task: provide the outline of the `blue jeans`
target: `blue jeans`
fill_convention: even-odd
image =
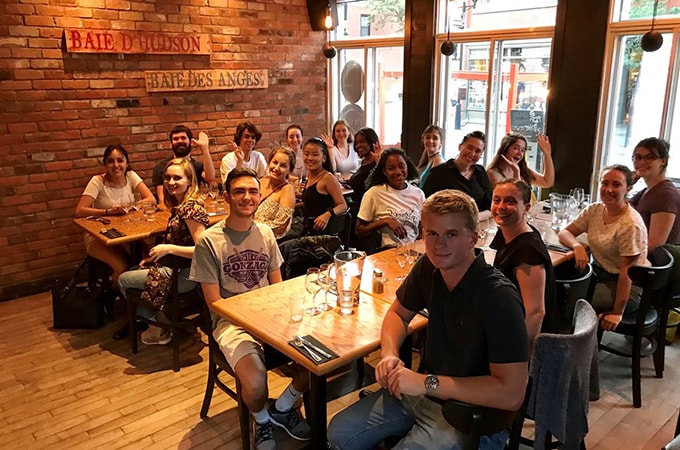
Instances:
[[[339,450],[352,450],[369,449],[376,446],[384,439],[391,436],[405,436],[393,449],[418,449],[429,450],[460,449],[469,437],[458,431],[446,422],[441,412],[441,405],[423,396],[414,397],[404,395],[402,400],[395,399],[385,388],[360,400],[339,413],[331,421],[328,428],[328,441],[333,448]],[[503,449],[509,433],[505,431],[493,435],[481,437],[480,450]]]

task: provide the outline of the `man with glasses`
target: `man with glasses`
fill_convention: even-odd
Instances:
[[[309,384],[308,372],[294,365],[296,376],[279,398],[268,409],[266,404],[268,398],[267,373],[264,362],[264,352],[262,344],[242,328],[231,323],[212,312],[212,305],[219,300],[282,281],[280,269],[283,260],[270,227],[254,221],[253,216],[260,202],[260,185],[256,173],[246,168],[236,168],[228,174],[224,187],[224,196],[230,207],[228,217],[203,233],[196,245],[189,279],[200,283],[213,320],[213,336],[240,382],[242,398],[255,420],[255,449],[276,449],[272,425],[283,428],[290,436],[298,440],[308,440],[312,434],[308,424],[300,419],[293,406]]]
[[[466,436],[451,426],[442,415],[441,400],[454,399],[476,405],[512,411],[517,410],[523,402],[528,375],[528,341],[524,318],[524,309],[517,289],[498,271],[485,262],[483,252],[475,249],[477,239],[478,211],[472,198],[455,190],[442,190],[428,198],[422,206],[422,224],[426,250],[397,291],[395,300],[384,317],[381,334],[381,359],[376,368],[376,377],[383,389],[360,400],[335,416],[328,427],[328,441],[334,449],[358,449],[373,448],[383,439],[390,436],[405,436],[394,448],[402,449],[413,448],[441,449],[464,448]],[[399,348],[405,339],[409,323],[417,313],[426,308],[430,314],[421,371],[416,372],[405,366],[398,356]],[[502,449],[508,436],[507,430],[490,436],[483,436],[479,447],[484,449]]]
[[[180,158],[188,159],[194,167],[195,172],[197,176],[197,183],[211,183],[215,178],[215,169],[209,149],[209,144],[208,136],[205,132],[200,132],[198,141],[193,139],[193,135],[190,129],[183,125],[178,125],[171,130],[169,135],[173,153],[173,156],[158,162],[153,169],[152,184],[155,188],[155,192],[158,199],[158,208],[165,208],[164,201],[163,181],[165,166],[171,159]],[[194,160],[191,156],[193,142],[200,147],[202,155],[202,161]]]

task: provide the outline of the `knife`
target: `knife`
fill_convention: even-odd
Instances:
[[[299,335],[299,339],[306,345],[310,347],[314,350],[319,353],[323,356],[327,358],[331,359],[335,356],[332,355],[315,345],[311,342],[305,338]]]

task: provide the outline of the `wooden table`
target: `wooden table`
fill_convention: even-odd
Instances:
[[[310,371],[310,410],[306,414],[312,430],[310,449],[322,449],[326,447],[327,406],[326,401],[326,377],[332,371],[366,355],[379,348],[382,320],[390,305],[389,303],[365,293],[360,293],[360,305],[354,308],[354,314],[347,316],[340,315],[337,308],[313,317],[305,316],[299,324],[291,322],[289,316],[288,295],[292,293],[306,293],[304,286],[304,277],[299,277],[219,301],[214,304],[214,311],[229,321],[242,327],[266,344],[270,345]],[[318,365],[315,364],[288,343],[296,335],[311,335],[336,353],[340,357]],[[424,328],[427,323],[426,319],[418,315],[409,323],[409,332]]]
[[[88,233],[96,237],[109,246],[118,245],[142,240],[151,236],[163,233],[166,229],[170,215],[170,211],[157,211],[153,221],[147,221],[141,211],[136,211],[120,216],[107,216],[106,218],[110,220],[111,224],[104,224],[96,220],[91,220],[84,218],[77,218],[73,220],[74,223]],[[100,232],[110,228],[115,228],[126,235],[119,238],[109,238]],[[219,214],[209,213],[209,226],[213,225],[226,217],[226,214]]]
[[[396,297],[396,291],[401,284],[403,280],[396,280],[401,276],[406,277],[410,270],[410,266],[402,268],[398,265],[395,253],[395,249],[388,249],[369,256],[364,263],[361,287],[361,291],[383,300],[389,303],[393,302]],[[372,276],[374,267],[382,270],[386,280],[383,293],[379,294],[373,293],[372,286]],[[565,253],[548,250],[553,266],[561,264],[569,260],[573,259],[573,251]],[[419,240],[409,245],[408,248],[421,254],[425,254],[425,244],[423,240]],[[485,261],[492,265],[497,251],[489,249],[484,251]],[[556,234],[551,230],[555,237],[548,237],[548,243],[559,243]]]

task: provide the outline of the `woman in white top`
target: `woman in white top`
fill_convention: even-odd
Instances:
[[[509,133],[502,140],[498,150],[491,162],[487,167],[486,171],[492,186],[493,187],[502,180],[508,178],[521,179],[531,186],[546,188],[552,187],[554,183],[554,165],[552,159],[552,151],[550,142],[547,136],[542,134],[537,134],[537,140],[538,146],[543,155],[544,172],[540,173],[528,167],[525,158],[525,154],[527,146],[527,140],[523,135],[515,133]]]
[[[363,197],[357,218],[356,231],[357,236],[365,236],[376,230],[380,232],[382,239],[382,247],[392,246],[398,243],[415,241],[419,235],[421,207],[425,200],[423,191],[408,182],[418,178],[418,172],[415,166],[402,149],[392,148],[384,151],[381,155],[378,163],[369,177],[367,182],[370,187]]]
[[[340,172],[343,177],[347,177],[358,168],[360,164],[360,160],[356,152],[353,151],[353,146],[352,131],[348,124],[345,120],[340,119],[333,124],[332,131],[332,138],[327,135],[322,135],[323,139],[328,146],[331,158],[331,165],[334,172]]]
[[[260,179],[260,187],[261,199],[253,220],[269,225],[277,239],[286,235],[290,229],[295,206],[295,191],[293,186],[288,180],[291,170],[296,165],[296,156],[291,149],[278,147],[271,152],[268,159],[268,175]]]
[[[134,194],[138,193],[142,200],[155,203],[153,195],[149,189],[135,172],[129,169],[129,158],[126,149],[121,145],[110,145],[104,150],[103,163],[106,168],[106,173],[92,177],[86,187],[77,205],[75,213],[76,217],[121,215],[126,214],[126,207],[133,204],[135,200]],[[87,254],[104,262],[112,268],[112,286],[117,286],[117,279],[128,267],[127,254],[123,246],[108,246],[98,239],[86,232],[85,237],[85,246]]]
[[[293,151],[295,158],[295,164],[289,168],[290,170],[290,181],[293,183],[303,176],[304,166],[302,151],[303,131],[300,125],[293,124],[287,127],[286,132],[287,148]]]
[[[227,143],[228,152],[222,159],[220,169],[222,179],[222,183],[224,183],[229,172],[235,168],[240,167],[244,167],[249,168],[256,172],[257,176],[261,177],[265,176],[267,169],[267,165],[264,156],[254,148],[262,136],[260,130],[251,122],[243,122],[237,126],[234,136],[234,140]]]
[[[592,204],[580,213],[577,218],[558,234],[560,242],[573,249],[577,268],[583,268],[589,260],[588,253],[576,237],[583,233],[588,233],[588,244],[594,260],[594,268],[598,281],[592,302],[594,308],[600,315],[602,328],[606,330],[614,330],[621,321],[624,311],[635,311],[637,304],[629,301],[632,283],[627,274],[628,268],[633,265],[647,265],[647,230],[639,213],[627,203],[626,197],[633,184],[633,173],[624,165],[613,165],[605,168],[600,178],[600,202]]]

